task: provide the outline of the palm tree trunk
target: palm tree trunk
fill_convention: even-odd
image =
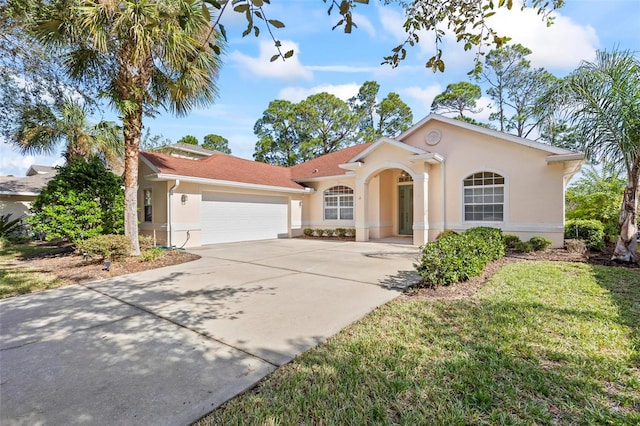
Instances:
[[[620,225],[621,229],[612,258],[612,260],[623,262],[634,263],[638,262],[637,241],[637,234],[638,230],[637,223],[637,215],[640,169],[640,157],[634,163],[629,174],[629,180],[624,192],[620,217]]]
[[[124,219],[125,234],[131,241],[133,255],[140,255],[140,251],[138,235],[137,192],[138,194],[138,159],[142,125],[142,107],[140,102],[140,106],[133,111],[127,113],[123,118],[123,128],[125,144],[125,164],[124,187],[124,202],[125,206]]]

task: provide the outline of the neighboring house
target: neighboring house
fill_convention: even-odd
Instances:
[[[56,168],[45,166],[33,165],[28,170],[25,177],[14,177],[10,176],[4,177],[0,177],[0,215],[11,214],[13,219],[30,215],[30,207],[32,202],[47,184],[49,180],[53,178],[57,172]]]
[[[355,228],[358,241],[401,235],[412,236],[415,246],[433,240],[445,229],[460,231],[477,226],[492,226],[525,239],[541,236],[551,239],[555,247],[563,245],[564,209],[564,192],[569,179],[581,168],[583,154],[520,138],[438,115],[433,113],[394,139],[382,138],[373,143],[353,146],[289,168],[269,165],[218,153],[198,159],[179,158],[158,153],[141,152],[139,186],[140,233],[154,236],[158,244],[189,247],[216,243],[299,236],[305,228]]]
[[[155,152],[172,155],[172,156],[197,159],[206,157],[220,152],[202,147],[202,146],[184,143],[173,143],[175,144],[164,145],[149,151]]]

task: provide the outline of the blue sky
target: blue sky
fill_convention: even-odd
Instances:
[[[153,119],[145,118],[145,127],[174,141],[190,133],[201,141],[204,135],[214,133],[228,138],[233,155],[251,159],[256,141],[252,128],[272,99],[284,99],[297,102],[311,94],[326,91],[346,100],[356,94],[362,82],[375,79],[380,85],[379,97],[384,97],[389,92],[396,92],[411,107],[415,123],[427,115],[434,96],[443,91],[448,84],[468,80],[467,73],[472,67],[473,52],[466,52],[450,37],[445,38],[444,51],[447,68],[444,73],[434,73],[424,67],[425,61],[433,54],[434,46],[430,35],[423,36],[419,45],[409,50],[407,59],[396,69],[380,64],[385,55],[404,38],[401,11],[372,0],[369,5],[358,5],[354,20],[358,26],[351,35],[330,28],[338,21],[338,15],[327,16],[325,3],[320,0],[272,0],[272,4],[265,7],[266,17],[283,21],[287,26],[274,32],[286,49],[293,48],[296,56],[284,62],[268,62],[275,51],[271,40],[263,30],[261,37],[240,37],[245,25],[242,15],[226,12],[222,20],[227,30],[228,43],[218,81],[219,95],[214,105],[179,118],[165,113]],[[577,67],[581,60],[593,60],[596,50],[619,48],[640,51],[640,0],[566,0],[565,6],[557,11],[554,25],[548,28],[533,11],[501,10],[491,18],[494,28],[534,51],[529,57],[534,67],[543,67],[560,78]],[[23,175],[31,164],[53,165],[62,163],[59,153],[47,156],[22,156],[9,144],[0,142],[0,175]],[[485,121],[491,111],[490,101],[484,95],[479,104],[484,108],[475,118]],[[117,115],[107,110],[105,118],[114,120]]]

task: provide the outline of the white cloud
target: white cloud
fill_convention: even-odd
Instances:
[[[305,99],[310,95],[325,92],[332,94],[345,101],[357,94],[361,86],[360,84],[354,83],[348,83],[350,84],[335,85],[327,84],[316,86],[310,88],[296,87],[288,87],[281,90],[278,95],[278,99],[284,99],[293,102],[299,102]]]
[[[346,73],[373,73],[379,71],[380,67],[367,67],[343,65],[315,65],[313,66],[307,66],[306,69],[313,71],[329,72]]]
[[[244,72],[262,77],[278,79],[293,80],[301,79],[310,80],[313,76],[312,72],[301,64],[299,60],[300,50],[296,42],[281,40],[282,45],[281,50],[284,53],[290,50],[294,50],[294,55],[286,60],[279,59],[270,63],[270,58],[278,52],[270,41],[261,40],[259,43],[259,56],[255,58],[237,51],[232,52],[229,56],[229,59]]]
[[[59,151],[51,155],[23,155],[18,152],[13,145],[0,140],[0,176],[12,175],[15,176],[24,176],[29,167],[35,164],[41,165],[52,166],[60,165],[64,164],[64,159],[60,157]]]
[[[357,27],[354,31],[363,30],[368,33],[369,37],[375,37],[376,33],[375,28],[369,19],[365,16],[357,13],[353,13],[353,21]]]
[[[544,67],[552,70],[556,69],[569,70],[576,68],[581,60],[591,60],[595,58],[595,52],[599,44],[598,37],[594,28],[590,25],[582,26],[556,11],[554,24],[547,28],[545,21],[532,9],[519,10],[515,8],[511,10],[501,9],[492,17],[488,19],[489,23],[499,34],[511,37],[511,44],[519,43],[533,51],[529,57],[534,67]]]
[[[438,84],[434,84],[424,88],[416,86],[409,87],[399,90],[399,95],[406,96],[415,100],[419,108],[412,107],[412,111],[424,111],[426,116],[430,110],[434,98],[443,91],[442,87]]]
[[[385,34],[392,37],[399,43],[404,41],[407,36],[403,26],[406,19],[405,19],[404,15],[400,9],[394,9],[388,6],[377,5],[379,19]]]

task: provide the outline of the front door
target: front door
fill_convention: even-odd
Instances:
[[[413,185],[398,185],[399,193],[399,234],[404,235],[413,235]]]

